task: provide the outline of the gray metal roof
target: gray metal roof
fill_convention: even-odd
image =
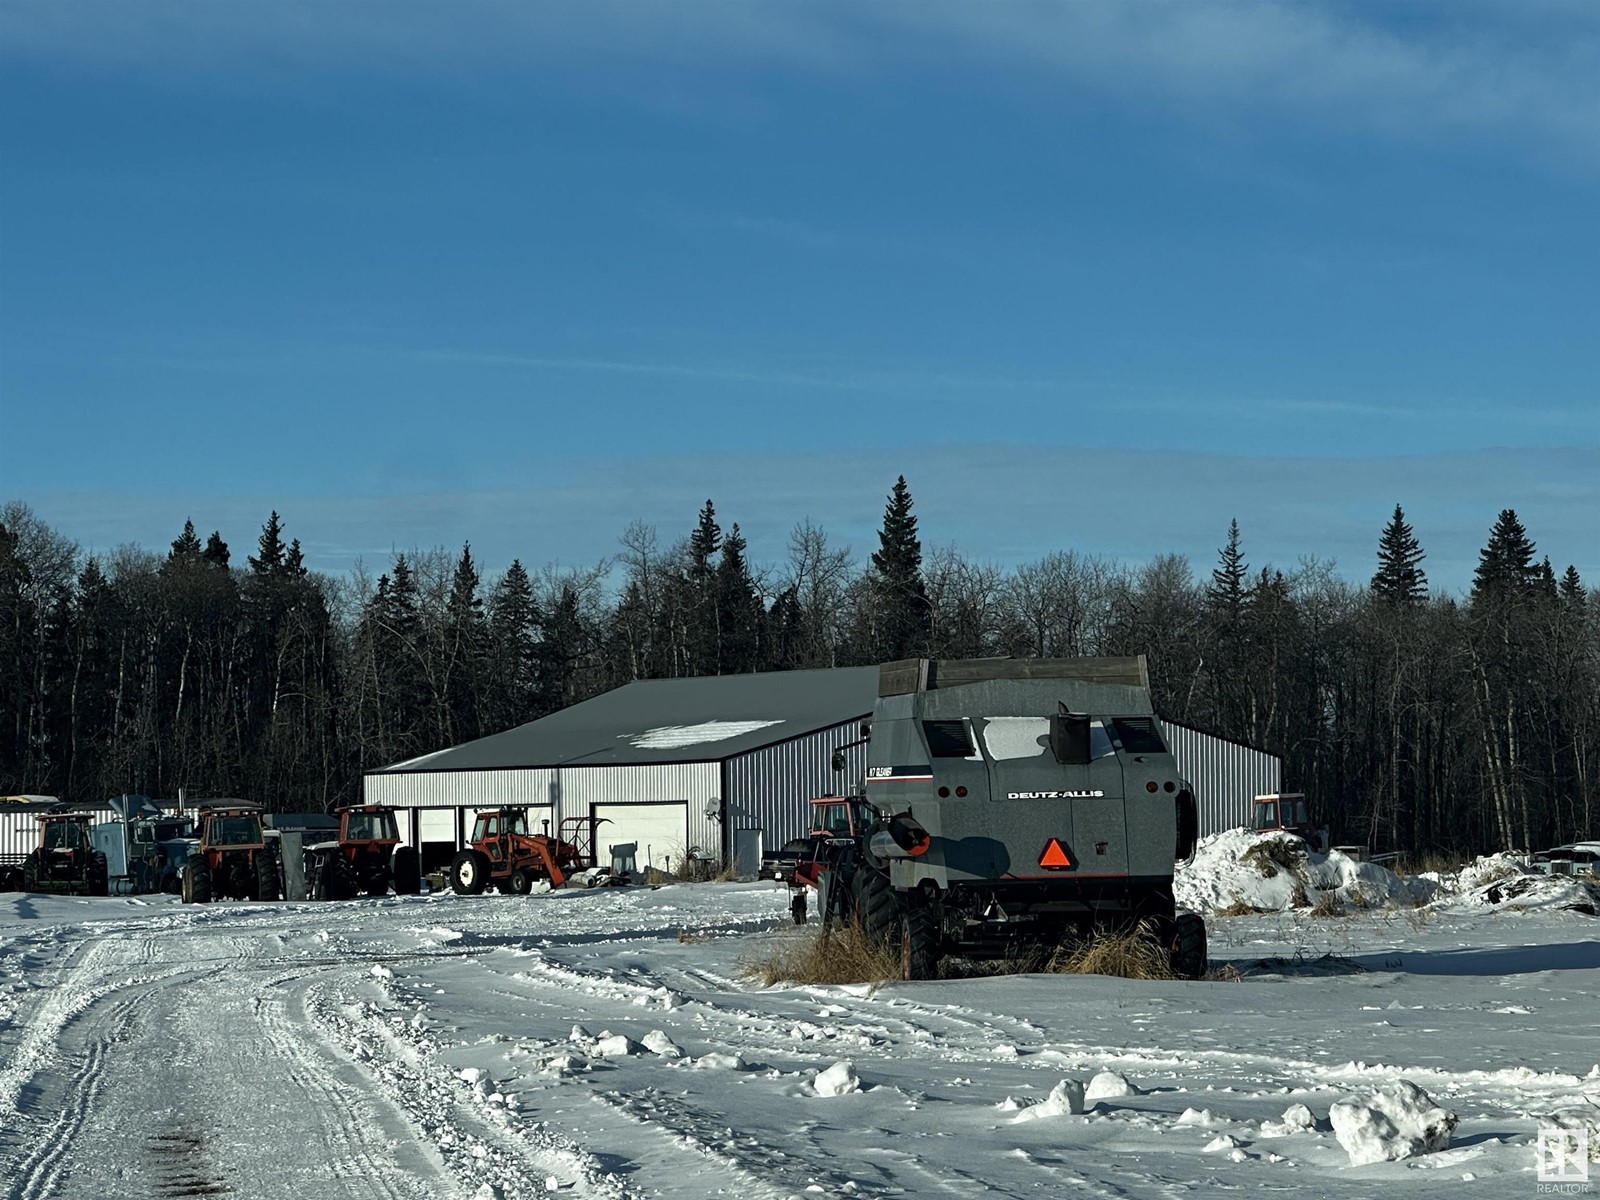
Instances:
[[[590,765],[638,765],[658,763],[716,762],[872,713],[878,691],[879,667],[861,667],[638,681],[511,730],[391,765],[373,774]]]

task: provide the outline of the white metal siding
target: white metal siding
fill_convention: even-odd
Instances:
[[[771,849],[807,832],[809,801],[821,795],[859,793],[866,771],[866,745],[856,745],[845,750],[845,770],[835,773],[830,766],[833,750],[859,740],[862,715],[808,735],[731,758],[725,764],[727,794],[724,798],[727,829],[763,829],[765,846]]]
[[[1250,823],[1253,818],[1253,799],[1255,795],[1280,791],[1281,760],[1275,756],[1185,727],[1169,721],[1163,721],[1162,725],[1181,774],[1193,786],[1199,811],[1200,835],[1205,836]]]
[[[30,808],[22,811],[8,811],[0,808],[0,854],[15,855],[25,855],[37,847],[39,838],[39,818],[45,814],[43,809]],[[73,809],[72,812],[90,812],[93,824],[108,822],[118,819],[114,811],[107,806],[88,809]]]
[[[404,772],[369,774],[363,780],[365,802],[386,804],[401,808],[453,808],[462,815],[469,834],[472,815],[477,809],[508,805],[529,806],[530,829],[539,831],[539,822],[548,817],[554,834],[565,817],[589,815],[594,804],[669,802],[687,805],[687,842],[714,851],[721,845],[721,832],[715,820],[706,817],[707,805],[719,798],[720,772],[718,763],[513,769],[493,771]]]

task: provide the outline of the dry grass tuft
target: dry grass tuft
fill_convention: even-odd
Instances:
[[[1274,878],[1281,869],[1295,873],[1307,858],[1305,844],[1297,839],[1279,838],[1270,838],[1254,844],[1241,855],[1241,861],[1253,863],[1264,878]]]
[[[706,930],[692,930],[685,928],[680,928],[677,935],[677,941],[681,944],[699,944],[712,941],[712,934]]]
[[[772,939],[760,956],[740,963],[741,973],[760,982],[765,988],[780,983],[816,984],[876,984],[900,977],[902,968],[899,956],[884,943],[867,939],[852,927],[844,926]]]
[[[1229,905],[1216,911],[1215,916],[1222,917],[1234,917],[1254,915],[1266,911],[1251,905],[1239,894],[1235,892],[1233,900]]]
[[[1329,891],[1320,895],[1315,905],[1310,907],[1309,915],[1313,917],[1328,918],[1336,918],[1348,915],[1345,907],[1335,892]]]
[[[1395,866],[1396,873],[1406,877],[1432,873],[1442,875],[1456,874],[1462,867],[1474,861],[1472,856],[1446,851],[1431,850],[1423,852],[1408,854]]]
[[[1063,946],[1050,961],[1047,969],[1055,973],[1097,974],[1130,979],[1161,980],[1180,978],[1173,969],[1167,951],[1140,929],[1102,934],[1077,943]]]
[[[1297,880],[1292,891],[1289,904],[1293,908],[1299,909],[1309,907],[1311,902],[1305,884]]]

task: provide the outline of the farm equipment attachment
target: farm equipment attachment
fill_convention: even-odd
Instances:
[[[595,830],[597,823],[593,818],[577,816],[563,819],[554,837],[547,831],[535,834],[528,831],[526,807],[506,807],[478,812],[469,846],[456,855],[449,868],[449,883],[457,894],[478,895],[491,886],[502,892],[526,895],[542,883],[558,889],[577,873],[595,869]]]

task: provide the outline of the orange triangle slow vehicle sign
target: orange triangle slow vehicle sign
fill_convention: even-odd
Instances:
[[[1052,868],[1069,868],[1075,865],[1058,838],[1052,837],[1046,845],[1038,860],[1040,866]]]

